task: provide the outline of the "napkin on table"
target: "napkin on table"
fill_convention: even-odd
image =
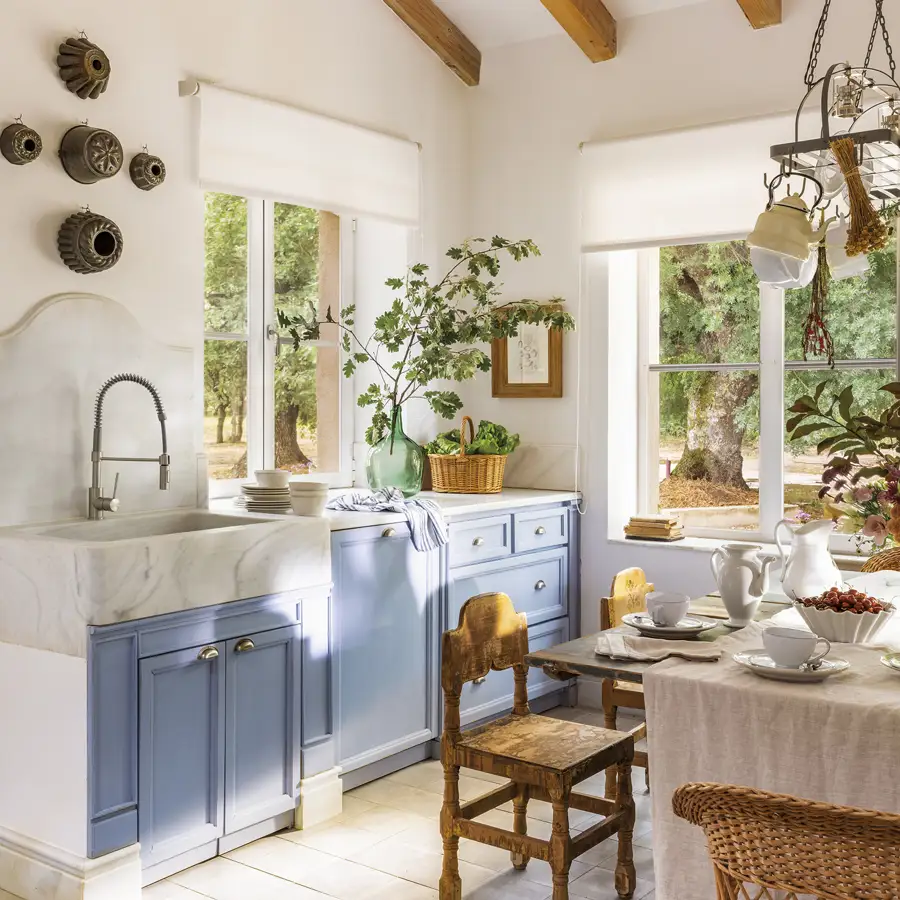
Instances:
[[[673,656],[696,661],[717,661],[722,656],[722,649],[714,643],[703,643],[692,641],[664,640],[633,636],[615,632],[603,632],[598,635],[595,654],[616,659],[638,661],[659,661]]]

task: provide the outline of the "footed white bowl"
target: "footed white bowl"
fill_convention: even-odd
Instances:
[[[278,488],[282,489],[287,487],[291,472],[284,470],[274,469],[276,470],[256,470],[254,473],[257,481],[257,485],[264,488],[274,489]]]
[[[793,605],[813,633],[834,643],[850,643],[859,644],[872,642],[894,614],[894,605],[887,601],[882,601],[886,608],[880,613],[863,612],[859,614],[847,611],[839,612],[830,609],[820,610],[814,607],[807,607],[795,601]]]

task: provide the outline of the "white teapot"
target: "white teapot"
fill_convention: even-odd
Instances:
[[[809,211],[805,202],[799,194],[793,194],[775,203],[758,217],[755,229],[747,238],[747,245],[791,257],[804,262],[810,257],[810,248],[821,241],[825,237],[828,226],[833,219],[823,224],[819,230],[814,232],[809,219]]]
[[[787,520],[783,520],[775,527],[775,541],[782,559],[782,587],[786,595],[792,599],[815,596],[833,587],[841,586],[843,579],[828,549],[828,541],[833,529],[833,523],[829,520],[810,521],[796,528]],[[790,550],[787,552],[778,535],[781,529],[786,529],[791,536]]]

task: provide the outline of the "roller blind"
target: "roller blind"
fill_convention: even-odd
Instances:
[[[368,215],[408,225],[417,225],[420,217],[419,149],[417,144],[289,106],[202,84],[197,92],[200,111],[199,134],[199,178],[204,189],[255,196],[337,212]]]
[[[770,146],[794,139],[794,115],[780,115],[616,141],[585,144],[582,149],[582,242],[584,251],[659,245],[706,237],[745,235],[751,231],[768,198],[762,176],[777,174],[778,166],[769,159]],[[815,115],[801,122],[801,137],[808,136],[810,127],[815,128]]]

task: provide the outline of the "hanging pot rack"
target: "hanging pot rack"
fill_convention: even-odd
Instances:
[[[839,172],[839,166],[830,151],[832,141],[845,137],[852,138],[856,146],[858,164],[864,171],[871,199],[884,205],[900,202],[900,87],[896,75],[896,66],[883,12],[883,0],[875,0],[876,14],[865,62],[861,67],[852,66],[847,62],[832,64],[823,77],[816,79],[815,72],[831,1],[826,0],[813,43],[805,80],[807,91],[797,110],[793,141],[772,146],[770,150],[771,159],[779,163],[779,175],[783,179],[798,175],[821,184],[815,173]],[[836,133],[832,132],[831,118],[834,108],[835,82],[842,78],[847,88],[846,96],[858,109],[848,127]],[[800,118],[817,89],[820,93],[821,130],[818,137],[800,140]],[[880,26],[889,64],[889,72],[871,65],[871,57]],[[869,125],[872,114],[884,108],[896,115],[891,125],[855,130],[862,124]],[[874,92],[880,99],[863,107],[862,102],[866,92]],[[821,201],[821,194],[810,212],[814,211]]]

